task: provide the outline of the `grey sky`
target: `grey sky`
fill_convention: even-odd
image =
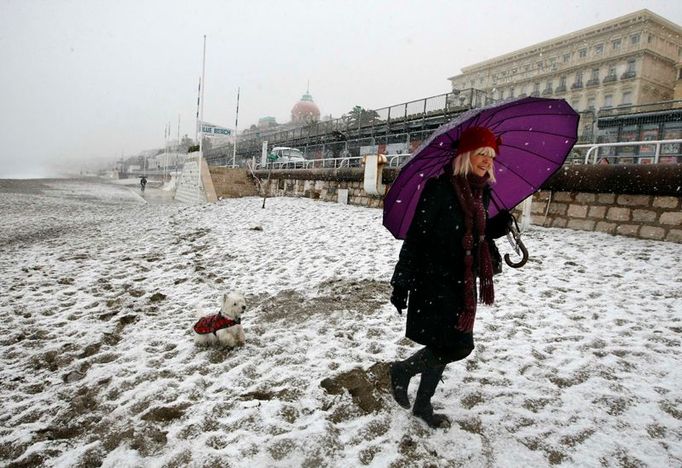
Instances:
[[[47,175],[47,168],[66,164],[83,165],[82,161],[115,161],[123,153],[128,156],[145,149],[163,146],[164,126],[170,121],[175,136],[180,113],[182,134],[194,135],[197,81],[200,75],[203,34],[207,34],[207,54],[204,117],[207,121],[233,127],[237,87],[241,87],[240,129],[257,122],[259,117],[272,115],[281,123],[288,121],[291,108],[300,98],[310,80],[310,91],[322,114],[338,117],[355,105],[376,108],[450,91],[447,77],[457,74],[462,67],[644,8],[682,25],[682,3],[677,0],[591,0],[583,1],[519,0],[514,2],[410,0],[375,1],[367,0],[310,1],[296,0],[194,1],[0,0],[0,177],[35,176]]]

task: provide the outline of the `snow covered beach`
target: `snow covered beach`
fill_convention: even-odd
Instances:
[[[381,364],[411,354],[416,345],[403,338],[404,321],[388,303],[389,279],[401,245],[381,226],[381,211],[292,198],[257,199],[232,199],[209,205],[148,204],[129,188],[89,181],[46,180],[42,181],[0,181],[0,292],[0,464],[4,466],[525,466],[680,466],[682,462],[682,374],[679,357],[682,331],[682,245],[558,229],[534,228],[524,235],[532,258],[520,271],[507,268],[497,282],[495,307],[480,307],[476,327],[477,348],[466,361],[449,365],[433,402],[454,420],[451,430],[432,431],[392,401],[386,390]],[[196,311],[217,312],[219,294],[233,288],[246,294],[248,307],[243,320],[248,345],[234,351],[195,348],[190,333]],[[503,238],[498,244],[503,253],[509,249]],[[351,386],[354,394],[338,389]]]

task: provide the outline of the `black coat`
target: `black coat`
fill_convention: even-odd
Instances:
[[[444,351],[466,348],[473,349],[473,337],[471,333],[463,333],[455,328],[460,313],[464,307],[464,254],[462,239],[465,232],[464,216],[454,188],[447,174],[429,181],[423,191],[405,240],[391,282],[393,286],[409,290],[406,336],[415,342]],[[491,239],[504,234],[506,227],[487,222],[486,235]],[[490,195],[489,188],[484,191],[484,205],[487,211]]]

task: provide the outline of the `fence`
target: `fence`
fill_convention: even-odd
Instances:
[[[663,163],[682,163],[682,139],[671,139],[669,140],[653,140],[609,143],[581,144],[575,145],[572,155],[568,158],[570,163],[579,163],[590,164],[590,158],[593,164],[601,163],[605,164],[622,163],[654,164]]]

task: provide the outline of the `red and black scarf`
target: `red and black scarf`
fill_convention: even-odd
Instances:
[[[488,176],[481,177],[474,174],[470,174],[466,176],[451,176],[451,181],[455,190],[464,215],[465,227],[465,232],[462,242],[464,253],[464,308],[458,320],[457,328],[464,332],[472,332],[476,313],[476,281],[474,275],[474,247],[477,247],[479,287],[481,302],[489,305],[494,303],[493,268],[489,247],[485,235],[486,215],[483,200],[483,192],[488,180]],[[474,243],[474,233],[478,234],[478,243]]]

